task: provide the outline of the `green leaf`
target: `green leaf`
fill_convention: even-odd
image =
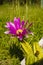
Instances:
[[[27,65],[31,64],[35,62],[35,57],[33,53],[33,51],[30,44],[27,42],[25,41],[21,43],[23,50],[26,56],[26,65]]]
[[[37,58],[37,60],[39,60],[43,58],[43,50],[36,41],[34,44],[33,42],[33,51],[34,53]]]

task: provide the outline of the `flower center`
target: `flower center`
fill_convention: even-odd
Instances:
[[[24,31],[20,29],[19,28],[16,32],[16,34],[22,33]]]

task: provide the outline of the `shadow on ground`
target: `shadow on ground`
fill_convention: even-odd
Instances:
[[[30,65],[43,65],[43,59],[39,60],[39,61],[32,64]]]
[[[10,45],[10,47],[9,52],[11,57],[13,57],[14,56],[19,58],[20,60],[20,61],[24,58],[22,50],[20,50],[19,46],[18,46],[14,44]]]

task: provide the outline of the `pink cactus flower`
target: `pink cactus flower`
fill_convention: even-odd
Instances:
[[[13,24],[12,22],[7,22],[5,26],[7,29],[8,27],[8,31],[4,32],[6,34],[10,34],[17,37],[20,41],[21,40],[29,33],[29,34],[33,34],[29,29],[29,28],[32,24],[29,25],[28,28],[26,28],[27,22],[24,21],[24,19],[21,23],[20,18],[16,18],[15,16]]]

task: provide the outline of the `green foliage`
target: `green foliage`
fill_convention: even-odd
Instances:
[[[12,59],[10,59],[0,60],[0,65],[20,65],[20,61],[19,63],[18,59],[14,58]]]
[[[6,5],[2,5],[2,6],[0,6],[0,65],[19,65],[20,63],[19,57],[15,54],[16,52],[15,53],[12,53],[12,51],[14,52],[13,50],[15,50],[15,45],[14,45],[14,47],[11,46],[11,49],[10,49],[10,45],[15,44],[16,43],[17,44],[18,43],[18,48],[20,46],[20,44],[16,38],[12,39],[10,38],[10,35],[6,35],[4,33],[6,31],[6,28],[4,27],[7,21],[13,21],[14,17],[20,17],[22,21],[23,18],[25,21],[28,20],[28,21],[30,23],[30,22],[33,22],[32,28],[30,28],[33,32],[34,33],[34,36],[29,35],[29,38],[25,39],[27,42],[29,42],[29,44],[34,42],[34,41],[37,41],[38,42],[41,39],[41,37],[43,37],[43,8],[36,7],[32,6],[31,7],[26,5],[22,7],[18,5],[16,6],[13,3],[12,5],[8,5],[7,3]],[[29,51],[29,53],[27,52],[29,55],[27,55],[28,58],[27,61],[26,60],[27,64],[30,62],[30,64],[34,62],[34,55],[33,55],[32,47],[31,48],[29,47],[31,49],[30,51],[29,49],[27,50],[27,46],[26,46],[26,50]],[[41,57],[43,54],[40,55],[40,58],[38,56],[39,60],[39,61]],[[13,54],[13,57],[11,57],[11,54]],[[35,59],[36,59],[35,61],[36,62],[37,59],[36,59],[36,56],[35,56]],[[17,47],[16,47],[16,50],[17,50]],[[31,61],[29,61],[29,58]],[[19,56],[22,57],[22,56]],[[18,51],[20,53],[20,52]],[[42,53],[40,52],[40,53]],[[13,57],[15,57],[13,58]],[[31,57],[33,57],[31,58]],[[8,62],[8,61],[10,61]],[[37,61],[37,62],[39,62]],[[31,46],[31,45],[30,46]],[[10,51],[9,51],[10,50]],[[12,51],[11,51],[12,50]],[[11,53],[11,54],[10,53]],[[21,55],[21,54],[20,54]],[[15,55],[16,55],[16,56]],[[37,64],[36,64],[37,65]],[[40,65],[41,65],[41,64]]]
[[[37,58],[37,60],[43,59],[43,50],[39,45],[38,43],[33,43],[33,49],[34,53]]]
[[[43,64],[43,49],[39,45],[37,42],[34,42],[32,46],[28,42],[25,41],[25,42],[21,43],[22,48],[25,55],[26,57],[25,58],[26,58],[26,65],[32,65],[32,64],[34,65],[35,64],[35,65],[37,64],[37,65],[40,65],[41,63]],[[33,47],[32,47],[33,46]]]
[[[23,51],[26,56],[26,65],[29,65],[34,63],[35,61],[35,57],[32,50],[31,46],[28,42],[24,41],[24,43],[21,43],[21,45],[23,49]]]

